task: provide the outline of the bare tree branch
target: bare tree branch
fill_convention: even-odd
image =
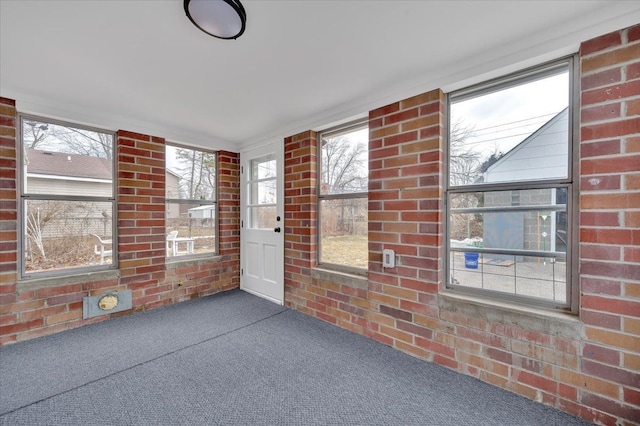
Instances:
[[[366,191],[368,179],[367,148],[364,143],[353,144],[346,137],[335,137],[337,138],[324,139],[322,149],[322,184],[326,186],[328,193],[338,193],[347,192]]]

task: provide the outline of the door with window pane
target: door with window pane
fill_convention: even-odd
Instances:
[[[283,280],[284,260],[284,227],[281,159],[282,149],[279,143],[242,154],[242,178],[242,249],[241,289],[281,304],[284,299],[284,284]]]

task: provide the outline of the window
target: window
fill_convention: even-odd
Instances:
[[[40,273],[68,273],[68,270],[114,265],[114,224],[115,204],[113,175],[114,167],[113,156],[114,134],[96,129],[27,115],[20,115],[21,172],[20,187],[21,243],[21,271],[23,276]]]
[[[217,253],[218,218],[217,207],[217,153],[173,145],[166,144],[166,217],[167,257],[213,253]]]
[[[573,58],[568,59],[450,94],[449,99],[448,182],[446,193],[447,219],[447,287],[454,290],[523,303],[568,310],[572,308],[573,290],[571,284],[571,259],[573,180],[573,92],[572,88]]]
[[[250,163],[250,169],[247,180],[247,185],[249,197],[249,201],[247,205],[249,228],[256,229],[273,229],[274,220],[277,215],[277,161],[273,153],[263,157],[252,159]]]
[[[318,177],[319,187],[319,237],[318,264],[351,271],[368,268],[368,128],[366,124],[359,123],[352,125],[320,133],[319,138],[320,156]]]

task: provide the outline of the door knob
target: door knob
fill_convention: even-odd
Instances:
[[[274,232],[279,233],[281,232],[281,228],[280,227],[276,227],[274,230]]]

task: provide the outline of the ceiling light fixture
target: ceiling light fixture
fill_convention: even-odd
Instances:
[[[246,13],[242,5],[239,0],[184,0],[184,9],[187,16],[194,25],[204,32],[214,37],[222,39],[236,39],[242,35],[245,30],[246,18]]]

